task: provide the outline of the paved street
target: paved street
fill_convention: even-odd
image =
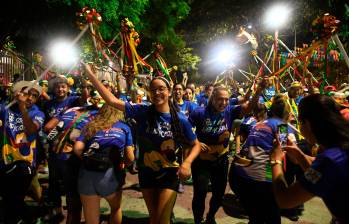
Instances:
[[[136,223],[143,224],[147,223],[147,210],[141,193],[133,189],[133,187],[137,182],[137,175],[133,176],[128,174],[124,192],[123,195],[123,202],[122,206],[123,210],[125,224],[131,224]],[[282,223],[289,224],[289,223],[318,224],[328,224],[331,219],[330,215],[327,209],[319,198],[314,198],[314,199],[306,203],[304,213],[298,222],[293,222],[285,218],[282,218]],[[187,186],[186,184],[184,193],[178,195],[177,201],[174,210],[176,219],[176,223],[193,223],[191,208],[191,201],[193,193],[192,186]],[[218,224],[239,224],[248,223],[248,219],[240,219],[228,216],[224,211],[222,207],[218,212],[216,220]],[[106,203],[102,201],[102,207],[106,214],[108,213]],[[227,186],[226,192],[231,193],[229,186]],[[209,196],[206,200],[207,206],[210,197],[210,193]]]
[[[122,207],[123,211],[123,224],[148,224],[148,215],[145,203],[141,193],[137,187],[138,178],[137,175],[130,175],[128,172],[126,179],[126,183],[124,187]],[[305,204],[305,210],[302,216],[297,222],[293,222],[286,218],[282,217],[282,223],[285,224],[297,223],[304,224],[330,224],[331,217],[323,202],[319,198],[315,198]],[[185,192],[182,194],[178,194],[178,196],[174,210],[177,224],[189,224],[193,223],[193,220],[191,208],[191,202],[193,194],[192,186],[185,185]],[[226,198],[229,198],[223,202],[224,208],[220,208],[216,216],[216,220],[218,224],[247,224],[249,220],[241,217],[240,213],[236,212],[233,214],[231,209],[233,201],[228,199],[234,197],[228,185],[227,187],[226,192]],[[37,203],[33,202],[28,198],[27,203],[31,206],[33,217],[37,217],[44,213],[43,209],[37,206]],[[101,218],[102,222],[108,220],[109,208],[105,200],[101,200]],[[207,208],[211,192],[206,199],[206,208]],[[224,210],[229,214],[234,215],[234,217],[227,215]],[[64,219],[61,223],[62,224],[66,223]],[[47,183],[43,185],[47,188]],[[38,222],[37,224],[42,224],[42,222]],[[53,224],[58,222],[49,222]]]

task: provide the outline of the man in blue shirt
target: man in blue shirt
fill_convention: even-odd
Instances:
[[[0,165],[0,177],[1,181],[0,190],[0,194],[3,200],[3,207],[5,223],[18,223],[25,218],[25,213],[24,198],[30,185],[34,172],[35,161],[37,152],[36,143],[37,134],[44,122],[44,115],[35,104],[41,93],[41,87],[37,84],[26,81],[19,81],[14,86],[14,94],[16,101],[14,105],[8,108],[4,105],[0,105],[0,148],[1,152]]]

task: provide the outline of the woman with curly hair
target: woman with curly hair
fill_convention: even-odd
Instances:
[[[126,162],[133,161],[134,157],[133,152],[133,147],[131,131],[127,125],[120,121],[123,116],[122,112],[108,105],[104,105],[99,111],[95,118],[84,127],[74,146],[74,151],[82,160],[82,165],[80,169],[78,180],[78,188],[83,207],[85,220],[87,224],[91,223],[95,224],[99,223],[100,209],[100,201],[101,197],[105,198],[111,207],[110,223],[116,223],[121,224],[122,219],[121,204],[122,193],[121,188],[124,183],[125,175],[123,168],[124,158],[126,158]]]

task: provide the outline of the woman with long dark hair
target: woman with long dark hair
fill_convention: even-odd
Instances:
[[[134,160],[132,137],[130,128],[124,123],[119,121],[123,118],[123,113],[115,108],[105,104],[99,111],[95,118],[84,127],[74,146],[74,151],[82,160],[82,165],[80,168],[78,180],[78,189],[83,207],[85,220],[87,224],[98,224],[100,215],[100,201],[101,197],[105,198],[109,204],[111,209],[110,219],[110,223],[114,223],[121,224],[122,220],[121,203],[122,193],[121,189],[125,178],[125,173],[122,168],[124,163],[123,160],[130,162]]]
[[[108,104],[124,112],[126,117],[135,119],[137,123],[137,136],[140,147],[138,163],[139,175],[139,180],[143,196],[149,212],[150,220],[150,224],[169,224],[171,215],[175,202],[180,179],[184,180],[190,176],[191,172],[191,163],[201,151],[200,144],[192,130],[192,127],[186,118],[179,112],[170,100],[171,90],[171,86],[167,79],[161,77],[157,77],[151,80],[149,88],[152,105],[133,105],[122,101],[113,96],[98,80],[92,71],[89,65],[85,65],[87,75],[98,91]],[[178,162],[179,155],[175,152],[180,148],[189,145],[192,147],[190,154],[183,161],[180,165]]]
[[[315,196],[321,197],[332,214],[335,218],[337,223],[349,223],[349,215],[347,205],[349,198],[349,129],[349,122],[344,119],[340,112],[340,106],[331,98],[327,96],[318,94],[314,94],[303,98],[299,105],[299,119],[301,133],[310,144],[319,144],[319,150],[316,157],[310,157],[305,154],[295,145],[290,142],[288,146],[281,148],[280,143],[275,147],[271,156],[272,168],[273,184],[274,192],[278,205],[282,208],[292,208],[309,200]],[[284,150],[294,163],[300,165],[305,172],[303,176],[296,182],[289,187],[286,183],[282,167],[280,164],[285,155]]]

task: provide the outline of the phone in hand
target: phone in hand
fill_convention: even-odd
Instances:
[[[285,147],[287,145],[288,137],[288,125],[286,124],[281,124],[277,126],[278,139],[282,147]]]

